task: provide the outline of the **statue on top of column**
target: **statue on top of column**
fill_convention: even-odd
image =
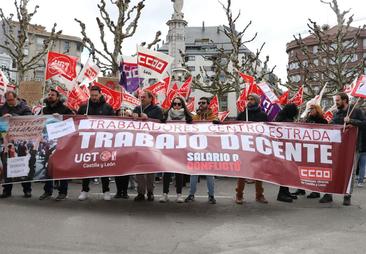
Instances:
[[[182,12],[184,1],[185,0],[171,0],[174,4],[174,13],[173,17],[176,18],[183,18],[183,16],[184,16]]]

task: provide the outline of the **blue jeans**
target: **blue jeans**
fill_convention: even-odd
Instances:
[[[363,183],[365,175],[366,165],[366,152],[361,152],[360,154],[359,152],[358,168],[359,166],[358,183]]]
[[[197,189],[198,175],[191,175],[190,178],[190,195],[195,195]],[[214,196],[214,176],[206,176],[207,185],[208,193],[209,196]]]

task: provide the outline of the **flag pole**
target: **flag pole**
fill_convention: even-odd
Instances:
[[[350,103],[347,111],[346,117],[350,117],[351,116],[353,112],[360,100],[360,97],[358,97],[358,98],[351,111],[350,110],[351,106]],[[344,132],[346,127],[346,123],[344,123],[343,132]]]
[[[41,115],[43,115],[43,109],[45,106],[44,98],[45,94],[46,86],[46,80],[47,68],[48,64],[49,50],[47,50],[46,58],[46,62],[44,74],[44,84],[42,94],[42,104]]]

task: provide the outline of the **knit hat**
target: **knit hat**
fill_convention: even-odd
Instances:
[[[248,95],[248,99],[250,97],[254,98],[254,99],[259,106],[260,101],[260,97],[256,94],[254,93],[252,93]]]

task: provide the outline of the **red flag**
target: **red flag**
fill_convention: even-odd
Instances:
[[[191,92],[191,85],[193,77],[192,76],[188,78],[181,87],[178,92],[183,98],[188,98]]]
[[[255,80],[253,76],[247,75],[243,73],[239,72],[240,77],[241,76],[245,83],[249,83],[250,85],[254,84]]]
[[[187,104],[187,108],[189,112],[194,112],[195,106],[195,97],[190,97],[188,100]]]
[[[333,113],[330,111],[326,111],[328,112],[325,112],[323,116],[328,122],[329,123],[333,118]]]
[[[210,109],[211,109],[214,115],[217,115],[219,111],[219,105],[218,98],[216,95],[213,99],[212,98],[208,107]]]
[[[86,94],[84,92],[80,87],[76,86],[75,86],[72,91],[68,93],[68,104],[72,109],[77,110],[80,106],[81,105],[87,103],[89,96]]]
[[[47,80],[54,76],[59,74],[64,76],[65,77],[70,80],[73,80],[77,77],[76,72],[77,58],[54,52],[48,52],[47,62],[46,67],[46,80]]]
[[[57,91],[61,94],[67,98],[67,100],[66,105],[71,109],[77,111],[81,104],[86,103],[88,99],[88,97],[80,88],[76,87],[70,92],[65,90],[59,86],[56,86],[56,91]]]
[[[102,84],[95,81],[94,80],[93,84],[101,88],[101,91],[106,100],[107,103],[111,105],[114,110],[117,110],[121,108],[122,98],[122,93],[118,91],[111,89],[108,87]]]
[[[174,85],[167,95],[161,106],[162,108],[167,110],[168,109],[170,108],[172,99],[178,95],[178,88],[177,84],[174,84]]]
[[[125,91],[123,92],[122,93],[122,103],[123,107],[132,108],[132,109],[140,105],[140,100],[134,96]]]
[[[227,111],[223,112],[218,112],[218,118],[220,122],[222,122],[226,119],[230,112],[231,111]]]
[[[87,85],[84,84],[80,86],[80,87],[85,94],[89,97],[90,97],[90,91],[87,86]]]
[[[160,81],[144,89],[150,91],[155,95],[160,92],[165,94],[167,93],[170,82],[170,77],[166,77],[163,81]]]
[[[241,112],[245,110],[246,103],[247,97],[250,94],[254,94],[252,93],[259,95],[257,96],[261,96],[263,93],[259,87],[255,84],[254,83],[250,85],[249,88],[248,93],[246,88],[243,89],[241,94],[238,99],[236,105],[237,103],[237,108],[238,112]]]
[[[303,86],[301,86],[298,91],[293,98],[292,98],[287,102],[289,103],[293,103],[298,106],[300,106],[303,102]]]
[[[289,104],[288,103],[288,99],[289,91],[284,92],[281,96],[280,96],[278,100],[278,104],[283,105]]]

